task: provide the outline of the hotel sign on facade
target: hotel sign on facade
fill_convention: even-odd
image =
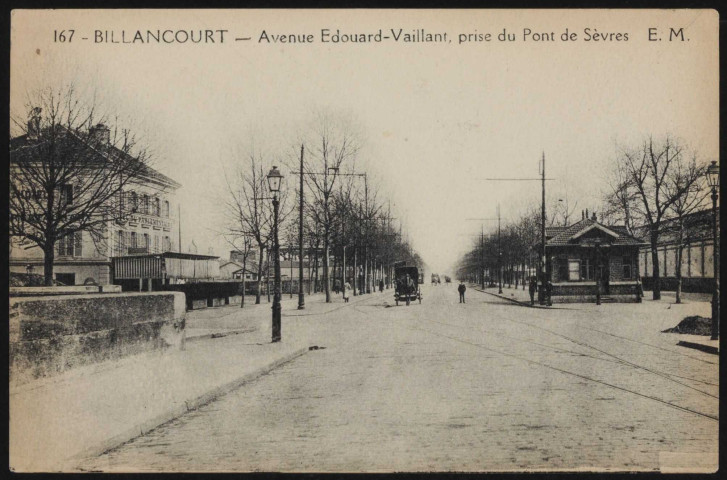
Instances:
[[[155,229],[162,229],[165,231],[171,231],[172,227],[172,223],[171,219],[145,215],[134,214],[129,217],[127,221],[129,225],[139,225],[143,227],[151,227]]]

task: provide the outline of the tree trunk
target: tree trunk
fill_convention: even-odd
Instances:
[[[243,266],[242,281],[242,286],[241,303],[241,307],[239,308],[244,308],[245,298],[245,292],[246,288],[245,275],[244,267]]]
[[[325,294],[325,302],[329,304],[331,300],[330,293],[329,270],[329,245],[328,234],[326,231],[326,237],[324,240],[323,276]]]
[[[675,272],[676,280],[677,282],[675,296],[676,294],[676,303],[679,304],[681,303],[682,277],[681,266],[683,251],[683,247],[681,243],[677,246],[676,253],[676,260],[677,262]]]
[[[255,304],[260,304],[261,302],[262,273],[263,261],[264,247],[260,246],[259,249],[258,272],[256,297]]]
[[[680,305],[681,301],[682,279],[682,261],[684,244],[683,239],[684,231],[683,226],[680,222],[679,229],[678,242],[676,252],[676,263],[675,274],[677,283],[675,292],[676,298],[675,302]]]
[[[43,249],[44,253],[44,285],[49,286],[53,286],[53,274],[55,251],[55,242],[51,241],[47,241]]]
[[[660,268],[658,258],[658,235],[655,231],[650,234],[650,239],[652,258],[652,269],[653,291],[652,300],[660,300],[661,296],[660,273]]]

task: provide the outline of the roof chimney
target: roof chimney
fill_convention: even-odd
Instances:
[[[593,221],[597,221],[597,219],[596,212],[593,212],[592,215],[592,219]]]
[[[40,120],[42,109],[39,107],[35,107],[30,111],[27,126],[27,134],[28,138],[34,140],[38,138],[40,133]]]
[[[108,144],[110,140],[110,130],[104,123],[100,123],[95,126],[89,128],[89,132],[91,140],[103,144]]]
[[[585,211],[585,217],[586,219],[589,218],[589,213],[587,208]]]
[[[585,213],[583,209],[581,212],[581,216],[582,218],[580,219],[584,220],[585,218]]]

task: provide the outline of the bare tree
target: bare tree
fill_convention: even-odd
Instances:
[[[673,217],[664,232],[671,230],[676,236],[676,262],[675,275],[677,280],[676,293],[676,303],[681,303],[682,277],[682,262],[684,245],[691,240],[690,236],[693,231],[686,224],[688,216],[704,205],[705,200],[709,194],[709,189],[704,184],[706,165],[699,165],[694,154],[690,160],[676,163],[667,177],[665,189],[668,195],[674,199],[669,208],[669,212]]]
[[[613,168],[616,173],[615,177],[622,180],[611,187],[617,196],[616,201],[623,203],[624,215],[640,221],[648,231],[653,268],[653,300],[659,300],[661,296],[660,268],[657,249],[663,222],[674,204],[685,192],[685,188],[691,188],[683,184],[673,189],[672,175],[686,163],[683,144],[667,135],[663,140],[655,141],[651,136],[636,149],[623,149],[617,158]]]
[[[330,302],[329,256],[330,250],[331,236],[334,230],[335,214],[333,207],[332,196],[339,177],[339,173],[347,163],[352,161],[359,149],[357,138],[344,120],[325,114],[321,114],[316,121],[314,132],[306,151],[311,152],[304,163],[305,180],[312,194],[308,210],[321,230],[323,246],[323,277],[326,302]]]
[[[12,115],[12,121],[22,134],[10,140],[10,171],[9,234],[23,244],[25,248],[40,247],[44,255],[44,284],[52,285],[56,243],[61,240],[81,244],[81,232],[89,234],[98,250],[106,248],[105,241],[109,232],[109,222],[123,221],[134,212],[136,206],[124,204],[123,192],[125,187],[144,178],[159,175],[148,166],[149,160],[145,150],[138,146],[135,136],[127,129],[122,129],[114,118],[109,128],[109,118],[97,115],[97,106],[92,103],[84,103],[71,86],[58,88],[45,88],[31,95],[26,105],[27,122],[20,116]]]
[[[253,240],[258,250],[258,262],[256,274],[257,280],[256,296],[255,303],[259,305],[261,298],[263,267],[265,252],[271,239],[272,231],[272,209],[270,201],[266,199],[267,191],[265,174],[262,166],[263,162],[259,155],[252,149],[248,154],[246,165],[239,167],[232,182],[226,179],[228,192],[226,206],[230,222],[226,231],[226,236],[231,239],[247,237]]]
[[[607,223],[612,224],[622,223],[626,228],[627,232],[633,235],[635,231],[633,208],[634,203],[638,200],[637,196],[637,192],[632,186],[632,182],[628,171],[620,168],[613,168],[608,173],[609,177],[607,181],[608,185],[607,193],[604,197],[604,203],[602,211],[602,220]]]

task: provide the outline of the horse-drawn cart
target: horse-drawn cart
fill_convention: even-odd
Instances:
[[[401,266],[395,268],[395,277],[396,281],[395,296],[396,305],[398,306],[399,302],[402,301],[409,305],[412,300],[418,300],[421,304],[422,297],[419,285],[419,280],[420,278],[418,268],[411,266]]]

